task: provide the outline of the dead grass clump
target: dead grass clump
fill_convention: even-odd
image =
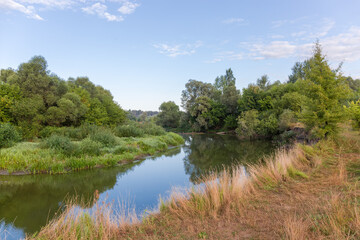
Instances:
[[[289,216],[285,219],[284,223],[285,237],[289,240],[302,240],[309,239],[309,237],[307,233],[309,229],[309,222],[296,216]]]
[[[39,239],[96,239],[114,239],[131,224],[140,222],[139,221],[134,210],[126,210],[126,206],[121,206],[120,210],[114,211],[112,203],[105,203],[105,201],[100,203],[96,202],[94,207],[83,210],[76,205],[74,200],[70,200],[67,204],[65,211],[56,219],[49,222],[46,226],[41,229],[40,233],[32,237]]]

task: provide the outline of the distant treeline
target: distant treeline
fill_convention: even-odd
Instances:
[[[160,107],[160,112],[156,118],[156,122],[163,127],[183,131],[218,131],[235,130],[239,135],[250,138],[282,136],[289,137],[295,134],[293,130],[297,128],[305,129],[310,137],[321,138],[337,132],[337,124],[347,119],[353,119],[355,124],[360,128],[360,107],[359,103],[360,89],[360,81],[342,75],[341,68],[331,69],[322,51],[320,44],[316,43],[314,47],[313,56],[303,62],[296,63],[292,69],[292,73],[284,84],[279,81],[270,83],[268,76],[264,75],[257,80],[256,84],[251,84],[240,92],[235,86],[236,80],[231,69],[227,70],[225,75],[217,77],[213,84],[190,79],[182,92],[182,108],[186,111],[182,112],[174,102],[164,102]]]
[[[144,121],[145,120],[149,117],[153,117],[159,114],[159,112],[157,111],[151,111],[133,110],[128,110],[128,116],[130,120],[140,121]]]
[[[126,119],[126,112],[114,101],[110,91],[106,90],[102,87],[94,84],[86,77],[70,78],[66,81],[61,79],[47,69],[47,62],[42,56],[36,56],[26,63],[22,63],[16,70],[12,69],[2,69],[0,76],[0,123],[10,123],[17,126],[21,130],[23,137],[28,138],[36,137],[43,128],[47,126],[61,127],[64,126],[79,126],[84,123],[108,126],[113,126],[124,123]]]

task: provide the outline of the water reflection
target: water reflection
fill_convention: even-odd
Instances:
[[[184,148],[186,155],[184,159],[185,172],[190,176],[190,180],[194,183],[203,174],[213,170],[221,169],[225,166],[230,166],[234,164],[245,164],[257,162],[265,156],[273,153],[274,147],[270,141],[240,141],[236,136],[228,135],[209,135],[202,134],[198,135],[184,136],[186,140],[186,148]]]
[[[117,168],[107,169],[105,175],[103,169],[96,169],[74,173],[61,175],[39,175],[17,176],[0,176],[0,220],[7,225],[11,225],[12,228],[17,228],[27,233],[32,233],[39,230],[39,226],[45,225],[47,220],[51,219],[60,208],[65,198],[68,197],[80,196],[81,200],[87,203],[92,202],[93,194],[97,189],[101,194],[114,187],[116,183],[117,176],[124,174],[132,169],[136,165],[142,162],[131,164]],[[10,233],[13,231],[7,229]],[[3,223],[2,229],[5,228]]]
[[[24,233],[32,233],[37,231],[52,218],[63,202],[66,197],[82,196],[85,202],[92,202],[93,193],[98,190],[100,194],[100,201],[106,199],[110,201],[131,201],[136,207],[138,213],[142,213],[146,209],[157,207],[159,196],[166,197],[173,186],[188,186],[195,182],[200,175],[205,173],[212,169],[237,163],[243,164],[258,161],[262,156],[273,153],[274,149],[270,142],[261,141],[251,142],[240,141],[234,136],[206,135],[185,135],[186,142],[183,146],[170,149],[166,152],[137,162],[120,167],[97,169],[69,174],[59,175],[11,176],[0,176],[0,240],[4,237],[5,228],[8,232],[8,239],[17,239],[24,236]]]

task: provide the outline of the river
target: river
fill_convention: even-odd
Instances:
[[[124,203],[129,207],[135,207],[136,211],[140,216],[147,209],[154,209],[158,206],[159,196],[166,198],[174,186],[189,187],[194,184],[199,176],[212,170],[235,164],[246,164],[259,162],[263,157],[274,153],[276,148],[270,141],[241,141],[236,136],[207,134],[199,135],[184,135],[185,144],[179,147],[172,148],[161,154],[143,159],[130,164],[119,167],[87,170],[61,175],[0,176],[0,239],[21,239],[27,234],[31,234],[37,231],[48,222],[63,205],[65,199],[80,196],[84,202],[91,202],[95,191],[99,192],[101,201],[114,201],[115,205],[119,202]]]

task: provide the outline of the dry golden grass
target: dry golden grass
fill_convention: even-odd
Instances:
[[[279,150],[275,156],[266,160],[264,164],[244,167],[238,166],[205,176],[201,180],[199,185],[190,189],[175,189],[167,201],[161,201],[158,213],[151,214],[140,221],[136,219],[135,215],[119,213],[113,215],[111,205],[106,205],[97,204],[96,211],[91,214],[82,212],[73,207],[69,207],[58,219],[51,221],[35,238],[42,239],[252,239],[360,239],[360,190],[357,177],[352,172],[347,170],[350,163],[356,163],[360,165],[360,137],[358,133],[345,131],[340,139],[323,141],[312,147],[296,145],[292,150]]]

